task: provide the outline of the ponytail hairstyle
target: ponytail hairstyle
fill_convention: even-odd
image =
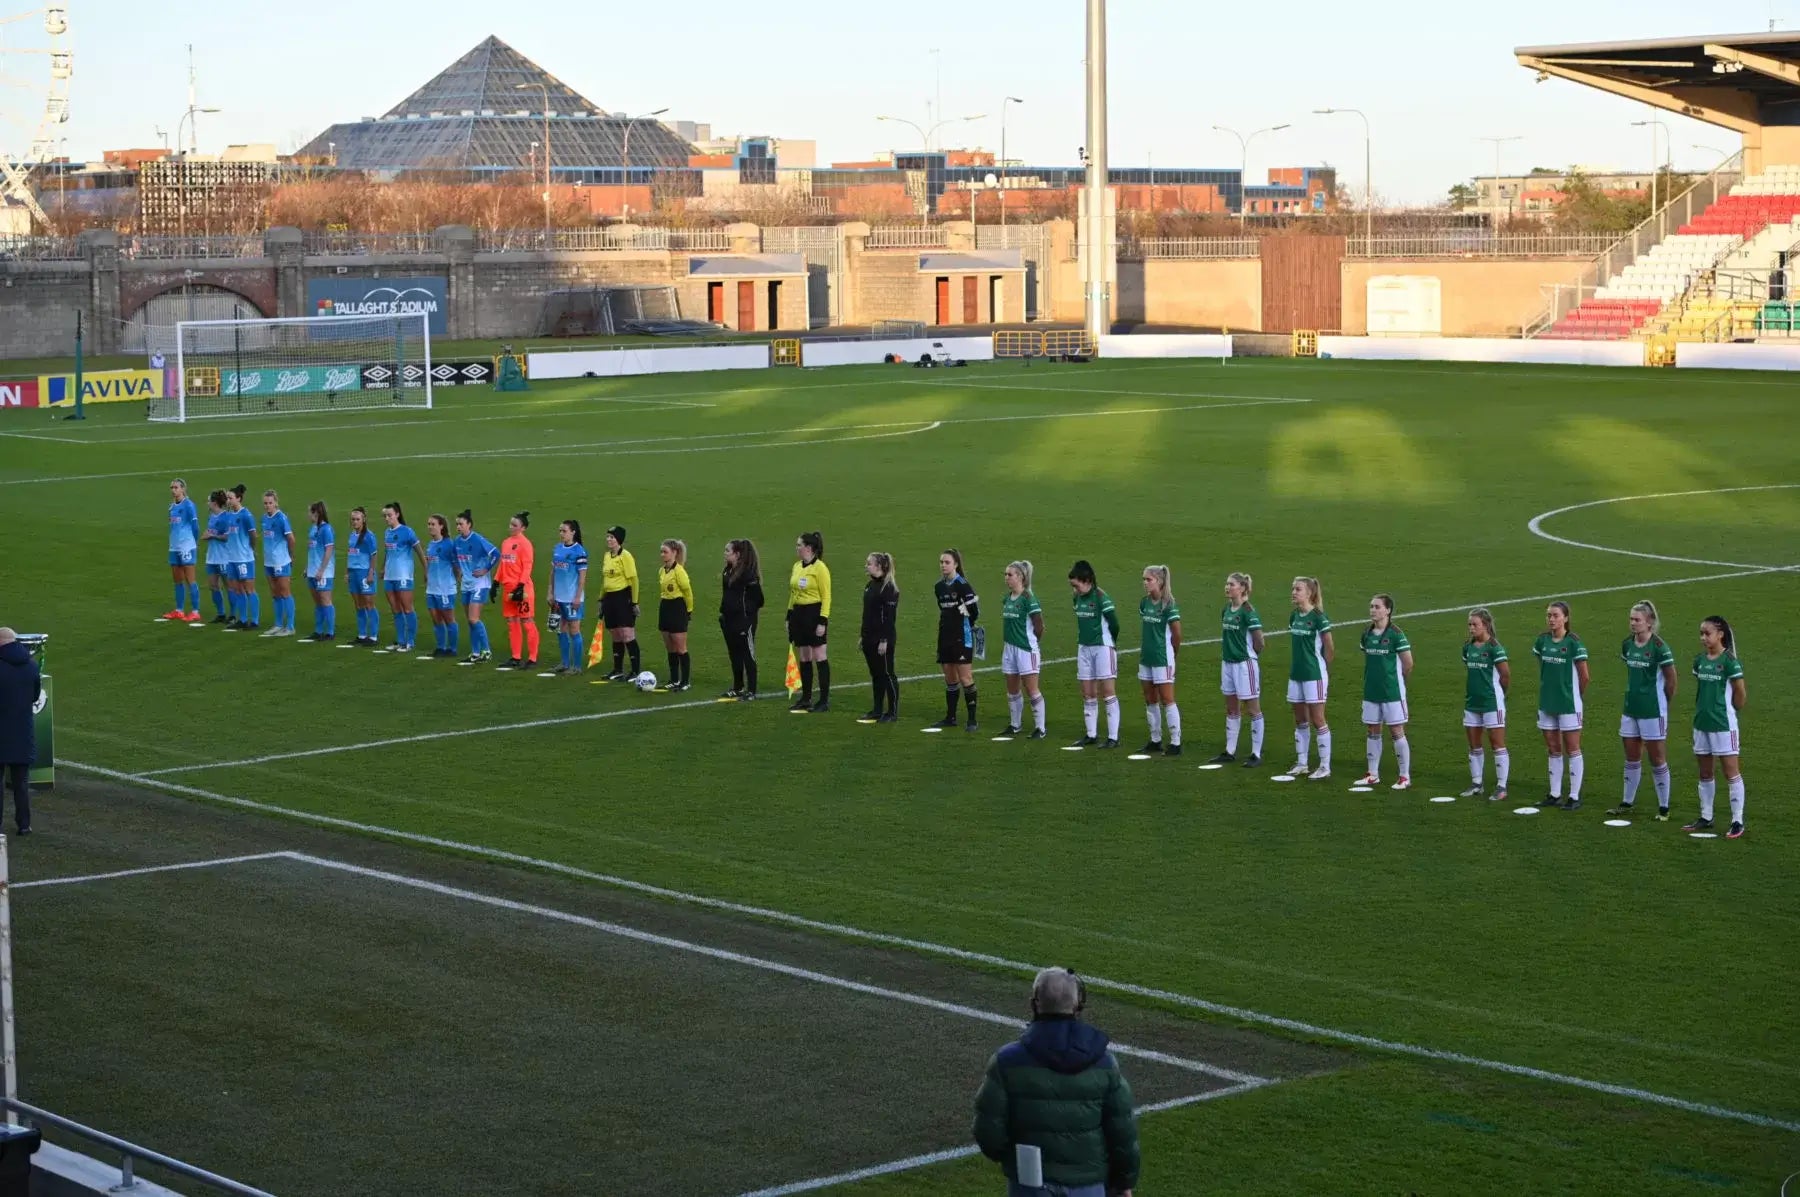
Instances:
[[[1395,608],[1394,600],[1391,595],[1385,592],[1379,592],[1372,596],[1372,601],[1379,601],[1383,604],[1387,611],[1390,619],[1390,624]]]
[[[315,500],[309,506],[309,513],[319,525],[329,524],[330,520],[325,502],[321,500]]]
[[[1171,573],[1170,568],[1165,564],[1158,564],[1145,567],[1144,574],[1157,577],[1161,594],[1160,601],[1161,607],[1166,610],[1176,603],[1172,592]]]
[[[1091,564],[1085,559],[1078,559],[1071,568],[1068,575],[1070,580],[1085,583],[1095,590],[1099,589],[1095,572]]]
[[[457,514],[456,519],[467,522],[472,533],[475,526],[473,514],[471,508],[466,508]]]
[[[1253,589],[1252,577],[1248,572],[1234,571],[1228,575],[1227,581],[1236,583],[1242,588],[1246,601],[1248,601]]]
[[[880,571],[878,576],[871,579],[871,583],[880,589],[891,593],[897,591],[897,581],[894,560],[891,554],[883,552],[874,552],[869,555]]]
[[[1018,573],[1022,582],[1022,593],[1027,594],[1032,593],[1033,579],[1033,564],[1028,560],[1017,560],[1010,563],[1007,568]]]
[[[1480,621],[1484,626],[1490,642],[1497,641],[1494,620],[1490,610],[1485,607],[1475,607],[1468,612],[1469,617]],[[1473,643],[1472,636],[1469,642]]]
[[[1733,630],[1724,616],[1715,614],[1707,616],[1702,623],[1713,625],[1721,635],[1724,649],[1726,653],[1734,657],[1738,656]]]
[[[522,530],[529,528],[529,511],[521,511],[516,513],[513,518],[517,519],[520,524]]]
[[[963,559],[959,549],[953,548],[947,548],[943,551],[943,555],[949,555],[954,561],[957,575],[966,578]]]
[[[1555,600],[1548,605],[1552,608],[1559,609],[1565,617],[1565,635],[1574,635],[1570,605],[1564,600]]]
[[[672,550],[676,566],[685,567],[687,556],[687,549],[684,541],[678,539],[670,538],[662,541],[662,547]]]
[[[350,513],[352,517],[361,516],[364,530],[368,530],[366,509],[360,505],[352,508]]]
[[[435,524],[440,539],[448,539],[450,531],[450,526],[446,517],[439,513],[432,513],[428,518],[428,530]]]
[[[570,518],[561,522],[570,529],[573,543],[577,545],[583,545],[582,531],[580,523],[577,519]]]
[[[1293,579],[1294,583],[1300,585],[1306,593],[1313,609],[1322,610],[1322,587],[1317,577],[1298,576]]]
[[[1634,603],[1630,609],[1633,614],[1643,614],[1647,619],[1650,630],[1650,643],[1654,645],[1660,645],[1659,624],[1659,618],[1657,610],[1653,602],[1646,598]]]
[[[393,500],[383,505],[383,509],[393,511],[396,517],[397,524],[401,526],[405,526],[407,522],[401,504],[398,500]]]
[[[226,507],[227,501],[227,492],[222,489],[215,489],[208,495],[208,500],[210,504],[217,507],[222,510]]]
[[[247,493],[247,488],[244,483],[239,483],[230,488],[230,491],[241,503]]]
[[[799,538],[800,543],[811,549],[812,561],[821,561],[825,554],[825,547],[822,532],[817,530],[802,533]]]
[[[264,490],[262,497],[276,500],[279,507],[279,499],[277,491],[272,488]]]
[[[737,556],[737,565],[726,572],[725,578],[728,583],[760,583],[760,568],[757,552],[752,541],[745,539],[733,539],[727,543]]]

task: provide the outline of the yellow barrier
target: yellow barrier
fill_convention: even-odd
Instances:
[[[1044,356],[1055,358],[1075,356],[1097,357],[1097,343],[1085,330],[1052,330],[1042,333],[1043,341],[1042,352]]]
[[[1027,358],[1043,356],[1044,351],[1044,334],[1035,331],[1003,330],[992,333],[994,358]]]
[[[772,356],[772,366],[800,366],[802,362],[802,342],[797,339],[778,339],[771,342]]]
[[[189,367],[186,371],[185,391],[187,395],[198,397],[218,397],[221,389],[221,371],[215,367]]]
[[[1292,352],[1294,357],[1317,357],[1319,353],[1319,333],[1315,330],[1295,330],[1292,334]]]
[[[1660,334],[1652,337],[1645,343],[1645,365],[1652,367],[1672,367],[1676,365],[1677,353],[1677,337],[1669,334]]]

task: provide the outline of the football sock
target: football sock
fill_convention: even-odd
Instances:
[[[1015,728],[1021,727],[1025,699],[1022,693],[1010,694],[1007,697],[1009,716],[1008,726]]]
[[[691,684],[691,654],[684,651],[681,655],[681,681],[684,686]],[[828,679],[826,684],[828,687]]]
[[[1251,754],[1261,758],[1264,744],[1265,724],[1263,716],[1259,714],[1252,718],[1252,729]]]
[[[821,703],[828,702],[831,682],[831,668],[828,660],[821,660],[816,663],[819,683],[819,697]]]
[[[1158,706],[1153,704],[1147,706],[1145,712],[1149,730],[1149,739],[1152,744],[1160,744],[1162,740],[1162,709]]]
[[[1121,708],[1118,698],[1114,695],[1105,699],[1107,727],[1107,738],[1116,741],[1119,735],[1121,716]]]
[[[954,722],[957,715],[957,707],[960,690],[956,684],[947,684],[946,691],[946,720]]]
[[[1319,764],[1320,769],[1330,770],[1331,765],[1331,758],[1332,742],[1330,729],[1328,725],[1320,725],[1315,732],[1318,746]]]
[[[623,672],[624,646],[622,642],[615,641],[612,648],[612,672],[616,674]]]
[[[798,662],[802,686],[801,692],[803,697],[810,701],[813,687],[814,663],[808,659]]]
[[[964,688],[964,701],[969,723],[974,724],[977,720],[977,688],[972,685]]]
[[[1312,730],[1310,723],[1296,726],[1294,733],[1294,740],[1296,752],[1296,767],[1307,764],[1310,753]]]
[[[1398,776],[1405,778],[1410,778],[1411,768],[1410,741],[1405,735],[1394,739],[1394,748],[1397,760]]]
[[[666,654],[668,667],[667,680],[669,684],[677,684],[679,680],[679,655],[671,651]]]
[[[1468,752],[1468,763],[1472,786],[1478,789],[1482,785],[1485,767],[1485,754],[1483,750],[1478,749]],[[1498,754],[1496,760],[1496,767],[1498,773]]]
[[[540,632],[535,621],[528,621],[524,627],[528,660],[535,661],[539,657],[541,638]],[[414,625],[416,628],[416,616],[414,616]]]
[[[509,659],[520,660],[523,646],[523,631],[518,622],[509,620],[508,627]]]
[[[1085,734],[1087,738],[1092,739],[1097,738],[1099,705],[1098,699],[1086,698],[1083,704],[1083,713]]]
[[[1226,722],[1225,750],[1226,754],[1235,754],[1240,736],[1242,720],[1240,716],[1234,715],[1227,715]]]
[[[224,615],[226,611],[224,596],[223,592],[218,589],[212,589],[210,592],[217,615]]]
[[[194,613],[198,614],[200,610],[200,588],[197,582],[187,583],[189,605]]]
[[[1742,823],[1744,819],[1745,793],[1745,783],[1741,774],[1736,777],[1727,779],[1728,798],[1731,812],[1731,821],[1735,823]]]
[[[1698,792],[1701,818],[1709,821],[1712,819],[1716,789],[1716,781],[1712,779],[1700,779],[1698,783]]]
[[[1579,800],[1584,773],[1585,760],[1583,754],[1579,752],[1569,753],[1567,758],[1569,774],[1569,796],[1571,800]]]
[[[585,662],[585,649],[584,638],[580,632],[569,633],[570,647],[570,668],[574,670],[580,670],[584,668]]]
[[[1495,749],[1494,755],[1496,774],[1496,784],[1498,789],[1506,789],[1508,785],[1510,769],[1510,758],[1508,750],[1504,748]]]
[[[1659,809],[1665,811],[1669,808],[1671,791],[1671,773],[1670,768],[1666,763],[1659,766],[1653,766],[1652,772],[1653,784]]]
[[[1170,702],[1164,709],[1164,722],[1168,730],[1169,743],[1171,747],[1179,747],[1181,743],[1181,719],[1177,704]]]
[[[174,593],[174,605],[173,609],[179,611],[183,610],[185,598],[187,591],[186,583],[176,582],[173,587]]]
[[[1367,767],[1367,773],[1372,776],[1378,776],[1380,763],[1384,752],[1383,740],[1379,732],[1366,738],[1365,756]]]
[[[1564,757],[1559,754],[1553,754],[1548,756],[1549,797],[1560,798],[1562,790],[1564,767]]]
[[[249,622],[253,625],[260,624],[261,609],[260,592],[252,592],[246,596],[248,604]]]
[[[1623,786],[1622,805],[1629,806],[1633,805],[1640,784],[1642,767],[1639,761],[1625,761],[1623,771]]]
[[[625,644],[630,663],[630,670],[633,675],[641,671],[641,653],[638,641],[634,639]]]
[[[1031,698],[1031,704],[1033,711],[1036,730],[1041,732],[1046,731],[1047,708],[1045,699],[1041,692]]]

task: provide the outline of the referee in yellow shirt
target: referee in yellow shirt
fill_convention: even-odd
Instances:
[[[687,550],[684,542],[678,539],[666,539],[660,545],[659,598],[658,626],[664,642],[669,664],[669,677],[664,689],[673,692],[687,691],[691,682],[691,658],[687,650],[688,631],[694,607],[693,589],[685,565]]]
[[[797,559],[790,574],[790,592],[787,616],[789,641],[794,645],[803,690],[790,709],[794,713],[822,713],[829,710],[830,668],[827,658],[827,626],[831,608],[830,571],[823,561],[824,545],[821,531],[802,533],[796,544]],[[819,698],[816,704],[811,700],[815,665],[819,683]]]
[[[626,528],[613,525],[606,533],[607,552],[603,555],[601,609],[602,619],[612,641],[612,671],[602,680],[614,682],[637,676],[641,668],[640,650],[636,638],[636,622],[639,606],[639,578],[633,555],[624,548]],[[630,659],[629,674],[623,668],[627,651]]]

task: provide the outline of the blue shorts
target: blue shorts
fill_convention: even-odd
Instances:
[[[353,595],[371,595],[375,592],[373,579],[369,571],[352,569],[348,571],[348,590]]]
[[[333,575],[327,574],[321,580],[315,576],[309,575],[307,581],[308,588],[315,593],[328,593],[333,589],[334,581]]]
[[[427,593],[427,609],[433,611],[449,611],[454,610],[456,597],[454,594],[447,595],[431,594]]]
[[[553,608],[561,620],[580,624],[584,616],[585,604],[579,604],[557,602],[552,604]]]
[[[387,580],[383,583],[385,591],[389,593],[396,593],[411,592],[414,588],[414,583],[409,581]]]
[[[464,606],[475,604],[480,604],[484,605],[491,601],[491,586],[484,586],[478,588],[466,590],[461,594],[461,601]]]
[[[225,575],[229,581],[251,581],[254,576],[254,562],[230,562],[225,567]]]
[[[195,564],[196,553],[192,548],[183,550],[170,550],[168,554],[168,564],[173,567],[178,566],[191,566]]]
[[[292,563],[280,566],[264,565],[265,572],[269,578],[284,578],[292,576]]]
[[[225,565],[221,563],[208,562],[205,567],[205,572],[208,577],[222,577],[225,573]]]

